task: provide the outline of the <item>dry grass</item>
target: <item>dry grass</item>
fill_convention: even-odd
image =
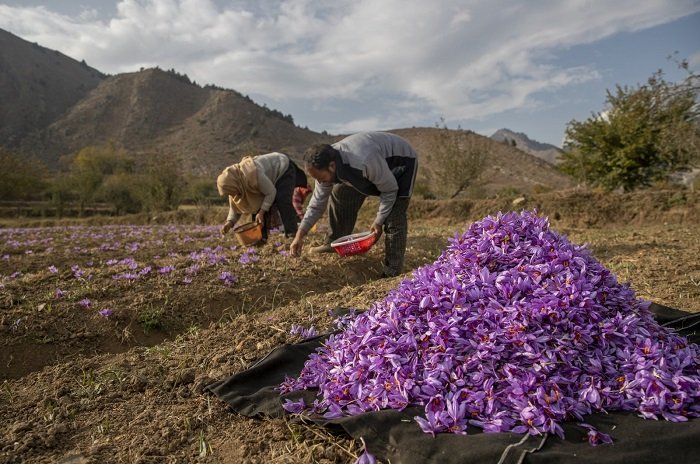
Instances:
[[[0,462],[210,462],[351,463],[361,451],[361,443],[289,417],[281,419],[249,419],[232,414],[222,402],[202,393],[203,386],[246,368],[276,346],[298,340],[288,333],[293,323],[325,330],[333,320],[327,310],[338,307],[366,308],[396,286],[401,278],[374,280],[381,257],[381,244],[365,256],[346,259],[330,256],[309,256],[300,261],[286,262],[271,254],[259,263],[259,269],[246,271],[239,286],[219,293],[215,285],[207,283],[180,293],[181,286],[165,286],[154,293],[141,286],[139,295],[118,295],[114,298],[130,298],[137,310],[188,312],[189,325],[152,346],[134,346],[121,353],[99,352],[71,353],[53,365],[3,383],[0,392],[0,414],[6,423],[0,435]],[[576,222],[557,221],[553,227],[577,243],[588,243],[593,256],[632,286],[640,297],[684,310],[700,312],[700,247],[695,227],[689,223],[611,224],[599,227],[582,227]],[[433,261],[445,247],[449,236],[464,231],[466,220],[437,217],[412,220],[407,255],[407,267],[414,268]],[[117,327],[113,329],[126,339],[142,338],[141,326]],[[4,324],[1,335],[5,344],[12,328]],[[201,309],[216,298],[217,312]],[[14,293],[4,304],[22,304]],[[40,334],[51,335],[46,326]]]

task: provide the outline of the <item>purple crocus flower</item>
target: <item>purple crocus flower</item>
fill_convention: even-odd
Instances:
[[[85,308],[89,308],[92,304],[91,300],[87,298],[85,298],[81,300],[77,303],[79,304]]]
[[[471,224],[464,234],[454,236],[437,261],[420,268],[367,310],[344,322],[340,333],[331,336],[307,361],[298,378],[288,378],[279,386],[282,393],[317,388],[318,398],[307,409],[328,418],[387,408],[402,409],[412,404],[424,407],[424,414],[414,418],[423,431],[432,434],[442,432],[465,433],[467,422],[488,431],[565,435],[560,422],[600,411],[635,410],[644,418],[678,421],[700,416],[700,348],[658,324],[648,310],[649,302],[637,299],[630,286],[622,284],[584,249],[549,229],[549,221],[530,212],[500,214]],[[610,436],[592,429],[588,433],[591,444],[610,442]]]
[[[164,275],[171,273],[175,268],[171,265],[166,265],[168,266],[164,266],[159,269],[159,274]]]
[[[578,423],[577,425],[581,426],[587,429],[587,437],[589,442],[592,446],[596,446],[600,444],[609,444],[613,442],[610,436],[597,430],[594,426],[586,423]]]
[[[285,401],[282,405],[283,409],[284,409],[288,412],[297,414],[301,412],[306,409],[306,405],[303,398],[302,398],[297,401],[294,401],[287,399]]]
[[[80,278],[84,276],[85,274],[85,272],[81,269],[79,265],[72,265],[71,268],[72,273],[73,271],[73,276],[76,278]]]
[[[120,280],[133,281],[138,279],[139,275],[134,273],[128,272],[117,274],[113,276],[112,277],[113,280]]]
[[[112,316],[113,312],[111,309],[107,308],[103,308],[97,313],[101,316],[105,318],[110,318],[108,317]]]
[[[48,271],[53,274],[57,273],[58,271],[58,269],[53,265],[52,265],[48,267]]]
[[[311,326],[307,328],[299,325],[293,324],[290,330],[290,334],[299,336],[305,339],[315,337],[317,334],[315,327]]]
[[[366,450],[365,450],[357,459],[355,464],[376,464],[377,462],[376,457],[370,453]]]
[[[231,272],[227,271],[222,271],[219,275],[218,279],[227,286],[231,286],[237,282],[238,280],[238,276],[233,275]]]
[[[239,259],[239,263],[244,265],[251,264],[256,262],[260,259],[259,258],[255,252],[255,249],[251,248],[248,248],[240,257]]]
[[[61,299],[65,295],[64,291],[59,288],[56,288],[54,294],[54,298],[57,299]]]

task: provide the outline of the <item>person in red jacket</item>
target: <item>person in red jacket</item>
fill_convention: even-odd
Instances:
[[[296,213],[300,221],[304,218],[304,204],[305,200],[312,191],[311,187],[307,185],[305,186],[299,186],[295,188],[292,197],[292,203]]]

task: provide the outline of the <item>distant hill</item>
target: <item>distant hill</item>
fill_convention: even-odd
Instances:
[[[511,145],[498,142],[492,139],[467,130],[461,131],[449,130],[453,136],[458,134],[479,139],[487,145],[487,166],[478,182],[483,195],[490,195],[497,194],[505,189],[513,189],[524,193],[539,190],[555,190],[573,187],[571,178],[560,172],[551,164],[533,155],[527,153]],[[429,128],[394,129],[390,131],[409,140],[419,153],[421,166],[418,179],[430,183],[440,182],[432,170],[431,161],[431,155],[438,145],[438,139],[445,129]]]
[[[133,153],[168,152],[177,154],[185,168],[204,174],[211,174],[240,159],[242,155],[280,150],[296,157],[310,144],[330,137],[294,126],[291,117],[258,105],[235,91],[200,87],[181,75],[157,69],[148,69],[139,72],[119,74],[105,80],[48,128],[46,142],[47,151],[55,156],[76,151],[85,146],[112,141]]]
[[[39,132],[57,119],[69,108],[84,97],[107,76],[83,62],[79,62],[61,53],[24,40],[0,28],[0,144],[12,149],[23,149],[32,139],[39,136]]]
[[[526,134],[505,129],[500,129],[489,137],[498,142],[512,145],[528,154],[535,156],[552,164],[557,164],[562,153],[561,149],[553,145],[536,141],[529,138]]]
[[[56,167],[61,156],[74,153],[85,147],[110,142],[139,157],[155,153],[167,153],[175,155],[184,171],[210,176],[247,155],[282,150],[298,160],[306,147],[317,142],[332,143],[344,136],[316,132],[295,126],[292,116],[257,104],[238,92],[211,86],[201,87],[173,70],[166,71],[156,68],[108,76],[66,56],[25,41],[0,30],[0,118],[0,144],[24,154],[40,157],[51,167]],[[477,137],[488,145],[487,167],[477,186],[482,194],[493,194],[508,188],[528,193],[539,188],[556,189],[570,187],[570,180],[547,163],[512,146],[468,131],[447,131],[452,136]],[[420,153],[419,181],[429,184],[440,181],[434,173],[431,158],[445,129],[416,128],[391,131],[407,138]]]
[[[330,140],[329,136],[295,126],[292,117],[259,105],[237,92],[212,86],[202,87],[191,82],[187,76],[155,68],[110,77],[86,65],[60,53],[26,41],[0,29],[0,146],[39,158],[51,166],[56,166],[60,157],[77,151],[86,146],[103,144],[110,141],[136,155],[152,152],[167,152],[175,154],[181,161],[184,169],[205,174],[211,174],[240,159],[243,155],[273,151],[284,151],[298,158],[307,146],[317,141]]]

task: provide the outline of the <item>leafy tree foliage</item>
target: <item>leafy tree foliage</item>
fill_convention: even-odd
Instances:
[[[140,200],[143,209],[147,211],[161,211],[177,209],[185,188],[185,181],[181,172],[180,164],[173,154],[167,153],[153,153],[145,155],[139,170],[137,196]]]
[[[646,83],[633,88],[617,86],[614,92],[607,91],[607,112],[594,114],[584,122],[573,120],[568,124],[566,132],[568,152],[562,156],[561,169],[586,184],[612,189],[620,188],[630,190],[664,179],[672,172],[685,169],[698,159],[700,135],[698,95],[700,76],[688,70],[687,63],[682,62],[680,66],[688,72],[687,78],[678,83],[667,82],[660,70],[651,76]]]
[[[190,177],[186,182],[187,187],[183,195],[187,200],[201,206],[208,206],[213,203],[220,203],[220,198],[216,186],[216,182],[209,177]]]
[[[71,186],[80,203],[81,213],[86,203],[98,201],[112,204],[118,214],[146,211],[172,210],[177,208],[185,185],[177,160],[171,154],[159,153],[144,154],[140,159],[136,159],[124,150],[109,143],[105,145],[86,147],[79,151],[71,161],[69,177]],[[54,194],[54,199],[59,201],[72,195],[57,185]],[[60,186],[66,187],[64,181]]]
[[[118,173],[106,177],[99,190],[99,195],[100,199],[112,205],[117,215],[140,212],[142,208],[142,202],[139,195],[140,185],[135,175],[126,173]]]
[[[0,176],[0,198],[4,200],[23,200],[40,195],[46,186],[47,169],[39,160],[23,158],[1,147],[0,148],[0,169],[3,173]]]
[[[77,195],[72,184],[72,176],[68,173],[60,172],[52,176],[51,182],[49,186],[49,191],[51,195],[51,201],[55,208],[57,217],[63,217],[65,209],[69,204],[77,198]]]
[[[82,214],[87,203],[98,200],[97,194],[100,187],[108,176],[133,170],[133,161],[124,149],[116,148],[112,142],[101,146],[91,146],[81,149],[72,160],[70,169],[72,184],[77,194],[80,204],[80,214]]]

